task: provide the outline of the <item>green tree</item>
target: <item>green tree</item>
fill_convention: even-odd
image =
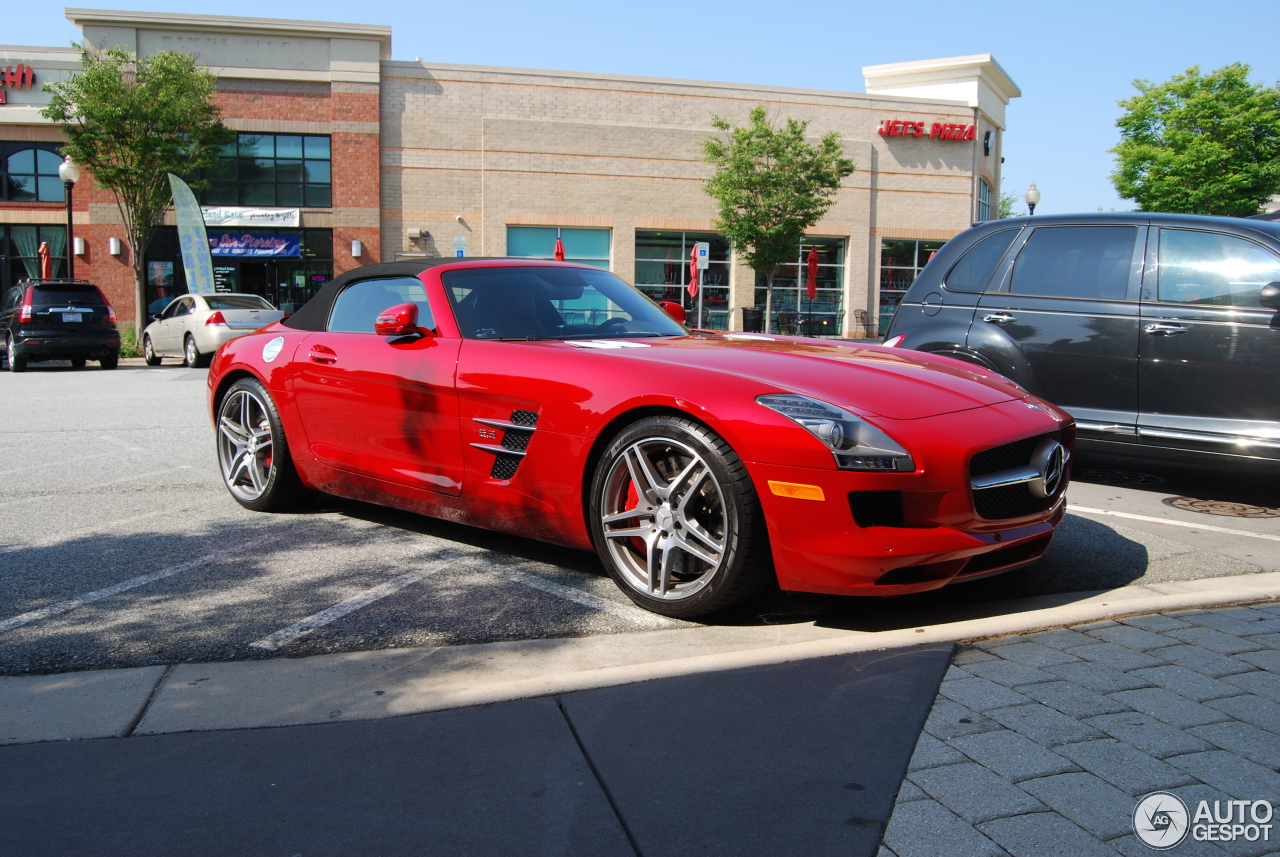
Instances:
[[[715,175],[706,182],[705,190],[719,205],[715,228],[726,236],[748,266],[764,275],[766,283],[765,330],[771,317],[774,278],[780,265],[794,260],[807,229],[816,224],[831,206],[842,179],[854,172],[854,162],[843,156],[840,133],[832,132],[822,137],[817,146],[810,145],[804,136],[809,122],[790,119],[778,127],[769,122],[763,105],[752,109],[748,126],[735,127],[718,115],[711,122],[717,130],[728,133],[728,140],[716,135],[703,141],[704,160],[716,167]]]
[[[1118,103],[1126,112],[1117,121],[1122,140],[1112,151],[1117,156],[1117,168],[1111,177],[1120,197],[1136,200],[1140,211],[1242,216],[1257,214],[1265,201],[1280,190],[1280,89],[1249,83],[1250,66],[1238,62],[1204,75],[1196,65],[1169,81],[1155,84],[1145,80],[1133,81],[1140,94]]]
[[[1001,190],[999,197],[998,219],[1006,219],[1015,216],[1014,207],[1017,202],[1016,196],[1010,193],[1006,193]]]
[[[171,201],[168,172],[187,177],[216,164],[219,148],[232,134],[221,124],[219,111],[212,99],[217,87],[214,75],[196,66],[194,57],[171,50],[140,58],[118,47],[102,51],[82,48],[82,71],[65,81],[52,83],[44,88],[53,97],[41,114],[60,125],[67,141],[61,150],[92,175],[96,183],[114,194],[123,221],[135,277],[136,301],[135,332],[139,337],[146,322],[145,252]]]

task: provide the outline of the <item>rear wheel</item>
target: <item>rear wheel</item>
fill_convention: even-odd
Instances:
[[[654,417],[638,421],[623,431],[610,445],[601,459],[592,484],[590,516],[595,544],[610,576],[633,601],[645,609],[667,616],[690,618],[721,610],[757,592],[772,574],[766,531],[759,501],[745,466],[727,443],[712,431],[691,420],[673,417]]]
[[[14,372],[23,372],[27,369],[28,358],[24,355],[18,354],[12,336],[7,337],[6,351],[6,355],[9,371]]]
[[[144,357],[146,365],[151,366],[158,366],[161,362],[161,357],[155,353],[154,347],[149,335],[144,335],[143,345]]]
[[[102,369],[107,370],[112,370],[117,368],[119,359],[118,355],[112,355],[107,357],[102,358],[98,361]]]
[[[237,502],[253,511],[270,511],[288,506],[299,498],[304,490],[292,462],[277,410],[269,393],[257,379],[243,378],[232,385],[217,407],[217,452],[224,483]]]
[[[199,368],[208,364],[208,356],[201,354],[197,347],[193,336],[189,335],[185,338],[184,347],[184,364],[189,368]]]
[[[84,368],[86,366],[87,360],[86,358],[72,358],[70,361],[72,367],[78,369]]]

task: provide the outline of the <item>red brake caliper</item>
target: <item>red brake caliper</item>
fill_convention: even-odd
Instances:
[[[627,495],[624,504],[624,511],[638,508],[640,503],[638,494],[633,480],[628,479],[628,484]],[[645,555],[647,548],[644,540],[636,537],[629,540],[632,548],[638,552],[641,556]]]

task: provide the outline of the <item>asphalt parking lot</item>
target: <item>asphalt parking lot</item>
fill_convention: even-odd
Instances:
[[[299,656],[329,652],[618,633],[685,626],[635,609],[604,575],[595,556],[345,500],[320,498],[291,514],[263,515],[242,510],[221,487],[213,452],[213,433],[205,409],[205,370],[127,365],[111,372],[44,364],[24,374],[0,373],[0,674],[48,673],[99,668]],[[804,621],[869,630],[917,624],[995,599],[1280,570],[1280,517],[1222,517],[1167,505],[1166,498],[1280,506],[1273,479],[1247,471],[1223,473],[1128,460],[1080,457],[1070,495],[1071,511],[1046,559],[1028,570],[896,601],[769,593],[714,621],[719,624],[775,624]]]

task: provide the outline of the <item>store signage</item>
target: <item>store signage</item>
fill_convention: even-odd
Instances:
[[[257,257],[300,257],[300,233],[266,234],[215,233],[208,238],[212,256]]]
[[[0,74],[0,84],[5,88],[0,88],[0,104],[7,104],[7,89],[24,89],[33,90],[35,83],[35,68],[22,64],[15,66],[6,66]]]
[[[929,125],[927,136],[931,139],[954,140],[974,140],[976,135],[976,125],[934,122]],[[926,123],[907,120],[885,119],[877,132],[882,136],[900,136],[919,137],[926,136]]]
[[[226,207],[207,207],[202,209],[204,221],[208,226],[227,227],[298,227],[300,223],[300,210],[296,208],[257,208],[228,206]]]

